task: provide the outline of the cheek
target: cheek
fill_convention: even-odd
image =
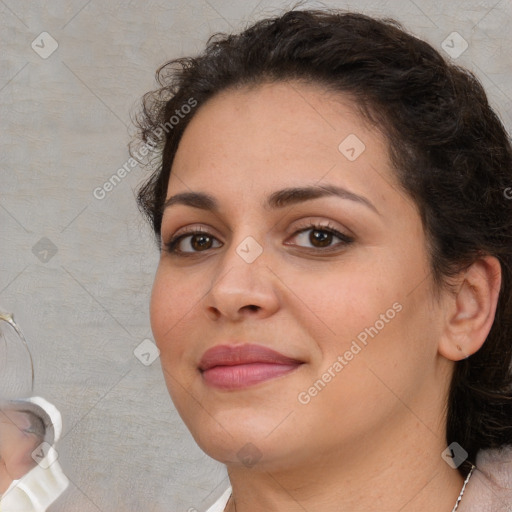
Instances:
[[[345,268],[326,270],[324,274],[313,273],[306,280],[304,274],[295,276],[291,282],[301,283],[296,294],[302,306],[303,312],[294,316],[302,322],[302,327],[315,339],[325,340],[330,346],[329,351],[336,350],[360,334],[360,339],[364,339],[365,329],[378,324],[379,331],[387,327],[398,315],[393,305],[402,300],[398,275],[396,279],[389,278],[391,273],[376,272],[370,269],[364,271],[355,269],[347,265]],[[388,321],[384,325],[381,315]]]
[[[33,461],[31,454],[38,445],[32,436],[19,431],[16,427],[12,427],[12,431],[4,434],[1,441],[2,442],[1,451],[2,458],[14,465],[26,464],[29,460]]]
[[[188,277],[180,277],[164,267],[159,267],[156,274],[152,290],[150,304],[150,322],[155,341],[160,351],[160,357],[166,380],[171,378],[171,374],[180,376],[181,381],[184,377],[183,372],[187,372],[187,379],[192,367],[191,361],[184,359],[193,357],[189,350],[190,339],[198,339],[201,333],[196,330],[200,328],[198,320],[202,303],[202,298],[206,292],[201,289],[199,284],[195,285],[194,280]]]
[[[399,405],[398,396],[407,403],[412,403],[422,383],[427,382],[435,359],[437,334],[435,312],[428,307],[430,297],[428,287],[419,287],[412,293],[406,280],[400,284],[401,275],[397,272],[384,277],[345,281],[347,295],[339,298],[338,310],[344,314],[336,317],[334,304],[330,309],[336,334],[331,337],[325,347],[325,367],[330,367],[340,354],[343,358],[343,369],[324,398],[341,401],[344,409],[352,411],[352,420],[360,414],[363,419],[370,410],[377,417],[382,417]],[[350,395],[344,392],[351,388]]]
[[[150,316],[151,326],[155,341],[160,351],[160,362],[165,382],[170,396],[176,409],[190,430],[194,427],[187,420],[195,415],[191,410],[195,401],[190,399],[190,394],[187,390],[197,376],[195,366],[191,360],[191,354],[187,351],[188,343],[198,328],[197,316],[201,303],[200,299],[204,294],[196,293],[196,288],[191,284],[190,279],[178,279],[164,269],[158,268],[152,290],[150,304]]]
[[[294,315],[301,323],[301,328],[315,341],[317,356],[315,369],[329,369],[337,360],[338,356],[344,356],[351,371],[343,371],[346,377],[358,381],[374,377],[368,368],[374,369],[377,374],[390,379],[399,387],[406,386],[409,380],[415,380],[414,375],[427,370],[423,360],[435,349],[432,313],[425,309],[430,297],[426,286],[420,286],[411,294],[413,280],[423,274],[423,270],[400,258],[381,258],[371,264],[358,261],[347,261],[343,267],[328,270],[323,276],[318,274],[305,280],[304,275],[295,277],[297,283],[301,283],[299,297],[307,307]]]
[[[155,341],[161,351],[162,350],[161,341],[164,333],[164,329],[167,319],[168,311],[172,305],[167,294],[160,275],[158,268],[153,284],[150,301],[150,322]]]
[[[31,470],[37,464],[31,456],[32,452],[38,447],[35,443],[24,443],[24,445],[19,447],[19,451],[14,454],[11,460],[7,464],[10,475],[15,479],[19,479]]]
[[[155,341],[161,351],[165,351],[173,338],[175,331],[179,329],[179,322],[185,319],[188,311],[187,306],[188,301],[187,298],[190,294],[190,286],[188,292],[185,287],[180,286],[180,281],[171,277],[171,273],[165,269],[160,265],[157,270],[152,289],[150,304],[150,320],[153,333],[155,337]]]

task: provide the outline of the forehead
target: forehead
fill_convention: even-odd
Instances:
[[[386,184],[393,184],[396,178],[391,168],[386,137],[363,117],[352,98],[342,93],[330,91],[317,85],[293,82],[278,82],[225,90],[213,97],[199,108],[185,130],[174,159],[168,185],[168,196],[178,192],[207,187],[240,202],[251,200],[260,192],[265,196],[275,190],[296,185],[332,183],[337,186],[346,186],[354,192],[368,197],[376,204]]]
[[[290,154],[300,147],[303,153],[312,149],[316,152],[325,151],[327,155],[337,155],[340,138],[353,133],[363,139],[380,138],[379,143],[384,142],[382,134],[372,127],[362,115],[357,104],[352,97],[345,93],[335,92],[317,84],[289,81],[287,82],[266,83],[227,89],[220,92],[199,107],[186,129],[180,143],[180,150],[187,149],[197,138],[201,138],[202,148],[208,151],[225,147],[233,148],[240,139],[245,139],[244,145],[238,148],[241,155],[249,153],[253,147],[261,157],[276,155],[276,148],[281,155],[291,148]]]

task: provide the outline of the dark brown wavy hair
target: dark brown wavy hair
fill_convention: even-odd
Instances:
[[[446,443],[457,441],[468,453],[468,459],[458,468],[462,475],[466,475],[479,450],[512,444],[512,200],[507,192],[512,193],[512,150],[507,132],[489,104],[482,86],[472,73],[447,61],[429,44],[409,34],[395,21],[335,10],[291,10],[279,16],[259,21],[239,34],[216,34],[210,38],[202,55],[171,60],[157,71],[158,89],[145,95],[136,123],[140,130],[137,141],[152,145],[155,151],[150,166],[151,174],[137,191],[138,205],[153,227],[157,244],[161,243],[162,206],[165,200],[171,167],[182,135],[197,109],[220,91],[268,82],[298,80],[319,85],[350,96],[366,118],[380,128],[387,137],[390,158],[401,186],[418,207],[427,236],[433,281],[437,291],[449,286],[450,279],[483,255],[494,255],[501,263],[502,281],[494,323],[482,348],[470,357],[456,363],[447,402]],[[165,136],[157,140],[167,122]],[[193,109],[183,108],[188,104],[198,105]]]

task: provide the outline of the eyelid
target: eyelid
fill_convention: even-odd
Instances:
[[[356,238],[351,231],[343,227],[338,227],[334,222],[329,219],[321,219],[317,217],[309,217],[298,221],[298,223],[293,223],[293,225],[290,229],[290,234],[294,234],[301,231],[313,228],[320,228],[332,231],[337,232],[347,238]]]
[[[189,256],[200,255],[201,253],[207,251],[180,251],[175,249],[178,244],[185,238],[189,236],[193,236],[200,233],[203,233],[218,241],[219,241],[217,236],[211,232],[216,230],[210,226],[206,227],[203,225],[193,225],[195,224],[178,229],[167,242],[163,236],[162,238],[162,251],[165,251],[170,254],[181,256]]]
[[[197,232],[203,232],[209,234],[215,235],[216,238],[218,238],[216,234],[217,230],[211,226],[207,224],[201,223],[196,223],[187,225],[176,230],[170,230],[171,234],[165,237],[163,230],[161,234],[162,241],[167,240],[172,241],[172,240],[184,235],[193,234]]]

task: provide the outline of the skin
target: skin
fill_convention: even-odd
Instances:
[[[212,457],[226,464],[234,493],[225,510],[239,512],[320,510],[325,511],[451,511],[464,481],[440,456],[446,446],[444,405],[455,362],[479,350],[493,322],[500,281],[500,267],[496,258],[484,257],[453,282],[456,292],[443,291],[438,301],[434,294],[423,227],[415,203],[399,188],[390,164],[385,135],[365,122],[348,96],[326,92],[318,86],[288,82],[224,91],[199,108],[184,133],[172,169],[166,197],[182,192],[201,191],[216,197],[220,207],[218,213],[180,204],[166,208],[162,225],[163,242],[189,227],[206,229],[213,239],[206,250],[184,238],[178,247],[192,256],[162,251],[151,296],[151,323],[169,392],[178,411],[199,446]],[[197,364],[206,349],[225,343],[258,343],[304,362],[296,371],[241,390],[221,391],[205,385]],[[272,210],[262,205],[270,194],[285,187],[330,184],[343,187],[368,199],[378,211],[356,201],[333,197],[323,197]],[[403,307],[308,404],[299,403],[298,394],[308,390],[367,327],[374,325],[396,302]],[[311,230],[297,234],[309,225],[326,223],[355,240],[345,246],[334,236],[329,248],[315,245]],[[350,161],[337,148],[349,134],[355,134],[367,147],[356,160]],[[250,235],[264,250],[256,260],[248,264],[235,250]],[[239,454],[240,450],[254,459],[248,463]]]
[[[28,415],[22,412],[13,410],[1,410],[0,416],[0,493],[5,492],[13,480],[19,479],[37,465],[31,455],[41,441],[36,435],[27,431],[31,426],[30,419]]]

